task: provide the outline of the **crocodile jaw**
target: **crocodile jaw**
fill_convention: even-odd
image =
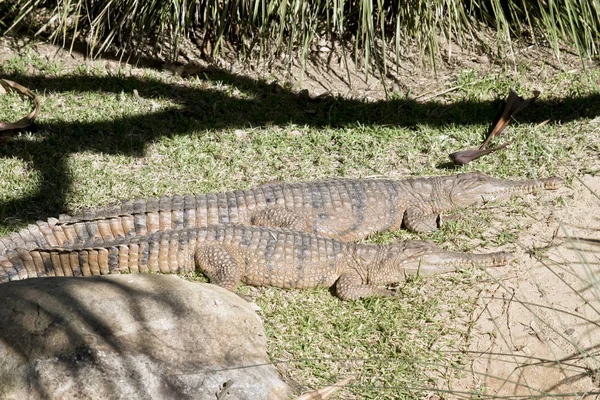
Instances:
[[[481,173],[469,173],[457,176],[456,182],[449,191],[451,201],[455,206],[464,207],[479,203],[491,201],[523,194],[533,193],[542,190],[554,190],[561,186],[562,179],[555,177],[517,181],[506,180],[494,178]]]
[[[482,269],[494,267],[500,267],[508,264],[512,258],[512,253],[506,252],[498,252],[483,254],[474,254],[446,251],[440,249],[438,252],[423,255],[418,260],[413,260],[403,268],[406,276],[428,276],[445,273],[454,272],[463,268],[473,267]]]
[[[483,254],[477,254],[449,251],[440,248],[432,243],[420,241],[405,241],[382,247],[376,261],[371,263],[368,269],[369,283],[380,285],[394,284],[404,281],[407,276],[425,276],[453,272],[463,268],[473,267],[478,268],[500,267],[509,263],[512,258],[512,254],[507,252],[499,252]]]

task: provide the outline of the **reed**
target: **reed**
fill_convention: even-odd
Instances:
[[[77,39],[87,42],[90,55],[96,55],[114,46],[121,52],[135,51],[150,45],[172,58],[177,55],[182,38],[193,38],[200,42],[208,56],[217,57],[226,42],[231,45],[243,56],[299,55],[305,60],[315,39],[325,39],[354,44],[355,56],[361,58],[367,67],[374,62],[380,68],[387,69],[388,47],[394,50],[397,62],[404,45],[417,45],[423,61],[436,62],[441,56],[440,41],[462,44],[466,42],[482,43],[481,27],[489,27],[497,32],[496,41],[487,44],[503,52],[516,37],[551,46],[558,55],[560,46],[564,44],[575,47],[582,57],[597,57],[600,27],[600,0],[550,0],[543,2],[524,0],[505,2],[498,0],[406,0],[206,0],[202,1],[174,0],[167,2],[155,0],[100,0],[96,1],[70,0],[57,1],[43,0],[0,0],[0,32],[6,33],[17,29],[27,29],[33,34],[46,36],[70,47]]]

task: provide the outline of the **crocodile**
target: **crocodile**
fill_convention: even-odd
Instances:
[[[308,182],[268,184],[251,189],[212,194],[204,194],[167,197],[128,201],[112,206],[88,210],[76,216],[63,216],[36,223],[0,239],[0,256],[17,247],[32,249],[77,244],[86,245],[103,240],[107,241],[137,236],[160,231],[230,223],[286,228],[351,241],[362,239],[375,232],[399,229],[403,226],[413,232],[430,232],[441,226],[441,214],[457,208],[540,190],[557,188],[562,180],[556,177],[517,181],[493,178],[482,173],[466,173],[450,176],[404,179],[342,179]]]
[[[510,252],[475,254],[447,251],[431,243],[420,241],[407,241],[384,245],[346,242],[309,233],[277,228],[228,224],[204,227],[155,232],[145,235],[113,241],[86,248],[73,246],[35,249],[15,249],[8,251],[5,258],[0,258],[0,281],[4,282],[42,276],[87,276],[127,272],[132,273],[140,272],[173,273],[198,271],[203,273],[211,282],[235,292],[240,282],[254,286],[269,286],[300,289],[335,286],[336,295],[345,301],[374,296],[391,296],[394,292],[385,286],[403,281],[406,276],[424,276],[455,271],[462,267],[492,267],[505,265],[511,258]]]

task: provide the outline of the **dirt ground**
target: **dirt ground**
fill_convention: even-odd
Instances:
[[[532,207],[527,229],[519,236],[519,245],[523,249],[540,249],[532,254],[522,250],[515,255],[519,261],[502,271],[493,271],[498,283],[485,289],[479,300],[471,344],[470,374],[453,387],[454,391],[486,387],[490,396],[546,397],[545,393],[581,393],[583,399],[588,392],[598,392],[598,347],[600,341],[598,277],[600,273],[600,219],[595,211],[599,210],[600,177],[587,175],[574,182],[572,188],[563,188],[553,195],[566,199],[566,205],[555,209],[543,203]]]
[[[545,397],[544,393],[585,393],[599,391],[600,365],[600,285],[598,281],[600,274],[600,176],[585,175],[574,180],[572,185],[540,197],[541,202],[532,206],[529,219],[519,237],[518,262],[494,271],[497,282],[483,290],[474,319],[468,369],[463,378],[450,384],[450,389],[461,393],[476,389],[491,396]],[[351,60],[347,65],[324,44],[319,50],[321,58],[329,61],[327,69],[319,63],[309,63],[304,76],[298,63],[288,72],[285,68],[274,66],[264,70],[232,63],[222,62],[230,71],[263,77],[274,76],[300,90],[307,90],[311,96],[339,95],[371,100],[385,98],[384,85],[376,78],[365,79],[364,74],[356,71]],[[397,71],[391,71],[385,81],[388,89],[410,93],[417,100],[430,99],[452,89],[453,72],[466,68],[493,68],[494,61],[484,55],[455,53],[453,63],[445,63],[436,70],[420,68],[420,63],[407,56]],[[190,51],[182,59],[187,65],[164,63],[162,68],[183,76],[207,65]],[[39,46],[40,53],[50,56],[59,56],[72,63],[89,62],[77,54],[72,55],[49,46]],[[565,204],[554,208],[552,199],[562,198]],[[10,53],[5,46],[0,55],[4,60]],[[94,62],[114,65],[116,60],[100,60]],[[560,69],[569,69],[568,61],[564,61]]]

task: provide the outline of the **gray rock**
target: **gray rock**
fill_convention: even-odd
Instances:
[[[223,391],[221,399],[273,399],[288,398],[290,391],[270,362],[266,350],[266,341],[262,322],[247,303],[234,294],[213,285],[187,282],[175,276],[145,275],[117,275],[85,278],[39,278],[0,285],[0,399],[11,399],[215,399]]]

